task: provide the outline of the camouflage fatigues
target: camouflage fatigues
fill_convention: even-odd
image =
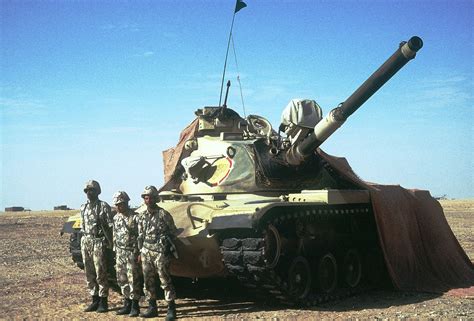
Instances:
[[[132,210],[130,208],[126,214],[118,213],[114,217],[113,221],[114,243],[114,247],[116,254],[116,269],[117,281],[125,298],[133,300],[139,300],[140,296],[140,281],[141,267],[138,262],[139,252],[137,243],[138,231],[138,215]]]
[[[84,263],[84,268],[88,287],[90,291],[90,295],[94,296],[107,297],[108,293],[107,267],[106,262],[105,252],[108,242],[106,235],[108,235],[111,224],[111,210],[109,204],[100,200],[90,203],[89,201],[81,206],[81,216],[82,222],[81,231],[83,235],[81,239],[81,250]]]
[[[169,270],[171,255],[169,248],[169,243],[176,235],[176,228],[172,216],[162,208],[158,208],[150,212],[148,209],[140,215],[139,224],[139,231],[141,247],[141,257],[143,269],[146,296],[150,300],[156,300],[156,277],[158,273],[161,284],[161,288],[164,290],[165,300],[168,302],[172,301],[177,297],[173,286]]]

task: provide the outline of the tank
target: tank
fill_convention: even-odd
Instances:
[[[171,264],[171,275],[193,279],[214,278],[234,278],[250,289],[289,304],[314,304],[356,293],[376,285],[384,279],[384,263],[379,244],[369,192],[340,174],[318,148],[368,99],[411,59],[422,46],[422,40],[415,36],[407,42],[402,42],[395,52],[348,98],[324,117],[319,105],[312,99],[293,99],[284,110],[280,126],[275,130],[263,116],[253,115],[244,118],[228,107],[225,98],[223,106],[209,106],[196,110],[196,120],[184,130],[176,147],[164,153],[166,183],[160,190],[160,206],[172,214],[179,233],[176,245],[179,255]],[[76,216],[66,223],[63,231],[71,233],[71,252],[76,263],[82,263],[78,247],[80,235],[77,222],[81,218]]]

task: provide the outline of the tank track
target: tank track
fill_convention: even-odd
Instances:
[[[246,287],[254,290],[257,295],[261,294],[266,297],[270,296],[281,303],[296,306],[312,306],[354,295],[371,289],[379,280],[375,274],[383,268],[383,260],[377,246],[375,226],[370,205],[363,206],[327,206],[295,208],[284,213],[274,213],[265,221],[255,237],[232,237],[228,235],[222,239],[221,248],[224,264],[230,274],[234,276]],[[335,288],[322,291],[317,285],[319,277],[315,263],[328,253],[334,253],[337,263],[342,262],[345,253],[353,247],[365,257],[372,257],[370,262],[360,259],[361,275],[357,285],[349,286],[339,281]],[[300,230],[302,226],[307,229],[308,226],[339,226],[333,231],[344,236],[330,238],[316,244],[312,235]],[[269,228],[281,234],[286,241],[287,247],[283,246],[277,264],[271,263],[272,257],[267,254],[271,249],[271,240],[268,236]],[[298,274],[298,268],[310,266],[309,275],[305,272]],[[298,289],[298,279],[303,290],[295,291],[293,285],[296,281]],[[359,237],[361,233],[373,233],[372,237]],[[365,270],[366,274],[372,274],[373,281],[361,274]],[[363,228],[350,226],[354,224],[363,225]],[[337,269],[337,278],[342,272]],[[305,244],[310,250],[305,251]],[[312,284],[305,287],[306,282]]]
[[[84,269],[84,265],[82,257],[81,248],[81,233],[79,232],[75,232],[70,234],[69,250],[73,261],[80,269]]]

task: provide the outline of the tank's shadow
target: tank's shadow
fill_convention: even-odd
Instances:
[[[393,289],[382,289],[378,290],[373,290],[336,301],[323,304],[310,308],[310,310],[321,311],[343,312],[346,311],[357,311],[369,309],[383,309],[395,306],[401,306],[419,303],[436,298],[441,296],[443,294],[414,292],[407,292],[397,291]]]
[[[309,311],[343,312],[348,311],[359,311],[369,309],[382,309],[394,306],[400,306],[419,303],[439,297],[441,294],[410,292],[401,292],[387,287],[383,289],[373,290],[335,301],[309,307],[298,307],[285,305],[274,300],[267,296],[257,296],[254,292],[240,285],[237,281],[232,279],[216,280],[201,280],[196,283],[184,279],[177,282],[178,293],[180,298],[179,310],[183,316],[194,317],[203,317],[210,316],[223,317],[240,313],[281,311],[291,309]]]

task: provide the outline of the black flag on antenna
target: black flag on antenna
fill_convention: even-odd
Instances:
[[[236,3],[236,5],[234,13],[236,13],[247,6],[246,3],[241,0],[237,0]]]

